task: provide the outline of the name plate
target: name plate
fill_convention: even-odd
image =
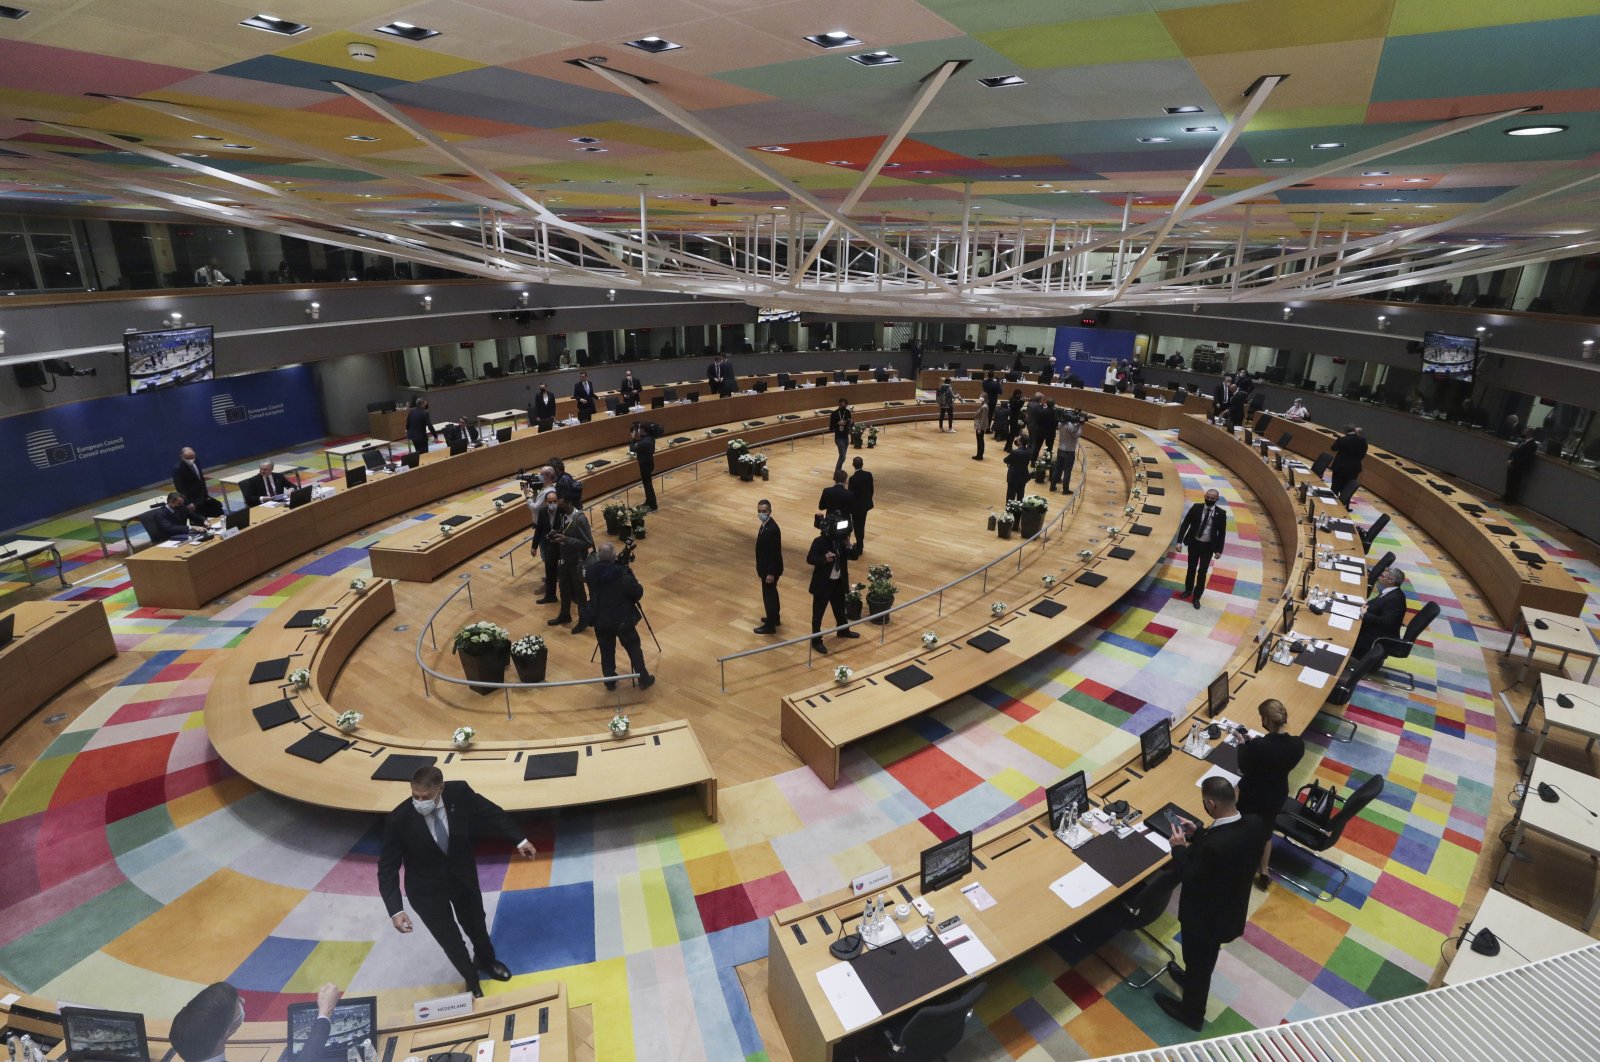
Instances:
[[[417,1022],[425,1022],[473,1014],[473,996],[469,991],[448,996],[414,1002],[414,1015]]]
[[[852,894],[858,896],[866,892],[870,892],[888,884],[892,879],[892,872],[890,866],[884,866],[851,880]]]

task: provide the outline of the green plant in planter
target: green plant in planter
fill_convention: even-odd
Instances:
[[[879,435],[879,430],[876,426],[872,426],[867,430],[866,439],[867,448],[875,448]]]
[[[897,587],[892,580],[892,567],[885,564],[871,565],[868,570],[867,597],[874,598],[893,597],[897,591]]]
[[[739,459],[750,449],[749,444],[739,437],[729,441],[726,453],[729,474],[739,474]]]
[[[853,425],[851,429],[851,442],[853,447],[857,448],[861,448],[865,435],[865,428],[860,425]]]
[[[508,630],[489,621],[478,621],[460,628],[454,636],[453,649],[458,653],[473,655],[489,655],[508,651],[511,641]]]
[[[646,518],[651,510],[646,506],[641,505],[627,510],[627,530],[631,530],[632,538],[642,538],[647,536]]]
[[[630,515],[630,509],[623,501],[612,501],[601,508],[607,532],[614,536],[622,536],[627,532]]]

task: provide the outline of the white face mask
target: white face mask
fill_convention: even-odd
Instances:
[[[420,800],[413,798],[412,803],[414,808],[419,814],[428,815],[432,813],[438,805],[438,799]]]
[[[764,524],[770,519],[770,513],[764,513],[758,513],[759,521]]]

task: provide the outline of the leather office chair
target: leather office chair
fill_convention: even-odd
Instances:
[[[1379,578],[1393,563],[1396,558],[1394,552],[1390,551],[1385,553],[1371,569],[1367,579],[1367,587],[1369,594],[1376,585]]]
[[[1325,451],[1318,456],[1311,466],[1310,471],[1312,478],[1320,481],[1331,464],[1333,459],[1333,453]]]
[[[1317,902],[1326,902],[1335,899],[1348,881],[1349,872],[1340,865],[1319,855],[1336,845],[1349,823],[1384,790],[1384,778],[1375,773],[1345,798],[1336,798],[1342,806],[1325,825],[1305,816],[1305,808],[1296,797],[1289,798],[1274,823],[1274,832],[1282,836],[1291,850],[1297,850],[1305,855],[1312,864],[1321,864],[1331,868],[1339,877],[1339,887],[1328,891],[1277,870],[1269,864],[1269,873],[1286,884],[1310,896]],[[1279,851],[1274,845],[1274,856]]]
[[[1170,948],[1146,928],[1163,914],[1169,905],[1173,893],[1181,881],[1181,873],[1169,867],[1152,875],[1126,895],[1103,908],[1093,916],[1091,922],[1097,930],[1105,928],[1106,921],[1110,921],[1110,931],[1101,943],[1122,932],[1129,931],[1141,934],[1166,956],[1166,961],[1153,973],[1141,980],[1134,980],[1135,975],[1140,972],[1137,968],[1125,975],[1096,947],[1091,945],[1074,929],[1071,935],[1077,943],[1093,951],[1099,959],[1129,986],[1142,989],[1154,981],[1170,967],[1177,968],[1177,957]]]
[[[1345,487],[1338,496],[1340,502],[1348,512],[1351,508],[1354,495],[1359,487],[1359,480],[1352,480],[1347,483]]]
[[[1373,644],[1373,651],[1383,653],[1383,663],[1408,658],[1417,640],[1440,611],[1439,604],[1430,601],[1423,605],[1407,626],[1401,638],[1379,638]],[[1379,667],[1376,673],[1390,687],[1415,690],[1414,676],[1408,671],[1385,667]]]
[[[1369,553],[1373,542],[1390,521],[1389,515],[1385,513],[1380,515],[1369,528],[1363,530],[1359,533],[1364,553]]]
[[[153,545],[165,541],[168,536],[163,533],[155,522],[155,513],[153,509],[138,514],[138,520],[148,536]]]
[[[919,1009],[902,1024],[885,1029],[884,1034],[889,1043],[892,1057],[910,1062],[939,1062],[964,1038],[967,1022],[972,1018],[974,1006],[987,990],[986,982],[978,981],[969,986],[960,996],[948,1002],[928,1004]]]

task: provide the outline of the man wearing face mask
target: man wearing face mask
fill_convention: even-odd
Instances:
[[[480,973],[501,981],[510,980],[510,970],[497,959],[487,926],[472,843],[475,831],[487,830],[509,839],[525,859],[533,859],[537,851],[505,811],[461,781],[445,782],[440,768],[431,765],[419,768],[411,779],[411,798],[397,806],[385,819],[378,868],[379,890],[396,930],[408,934],[415,928],[402,906],[399,870],[405,868],[405,898],[463,978],[472,995],[481,997]],[[462,938],[463,932],[473,947],[470,957]]]
[[[529,409],[529,418],[531,423],[537,427],[547,430],[552,426],[557,414],[557,400],[544,383],[540,383],[538,391],[534,396]]]
[[[759,525],[755,546],[756,568],[761,583],[764,611],[761,624],[753,630],[757,634],[774,634],[780,624],[781,603],[776,584],[784,571],[780,526],[771,518],[772,507],[769,500],[762,498],[757,507]]]
[[[1203,502],[1194,504],[1185,515],[1178,532],[1179,548],[1187,547],[1189,551],[1185,588],[1177,597],[1189,598],[1194,608],[1199,610],[1201,596],[1205,588],[1212,559],[1222,553],[1225,544],[1227,520],[1226,510],[1218,504],[1219,494],[1214,488],[1207,491]]]

